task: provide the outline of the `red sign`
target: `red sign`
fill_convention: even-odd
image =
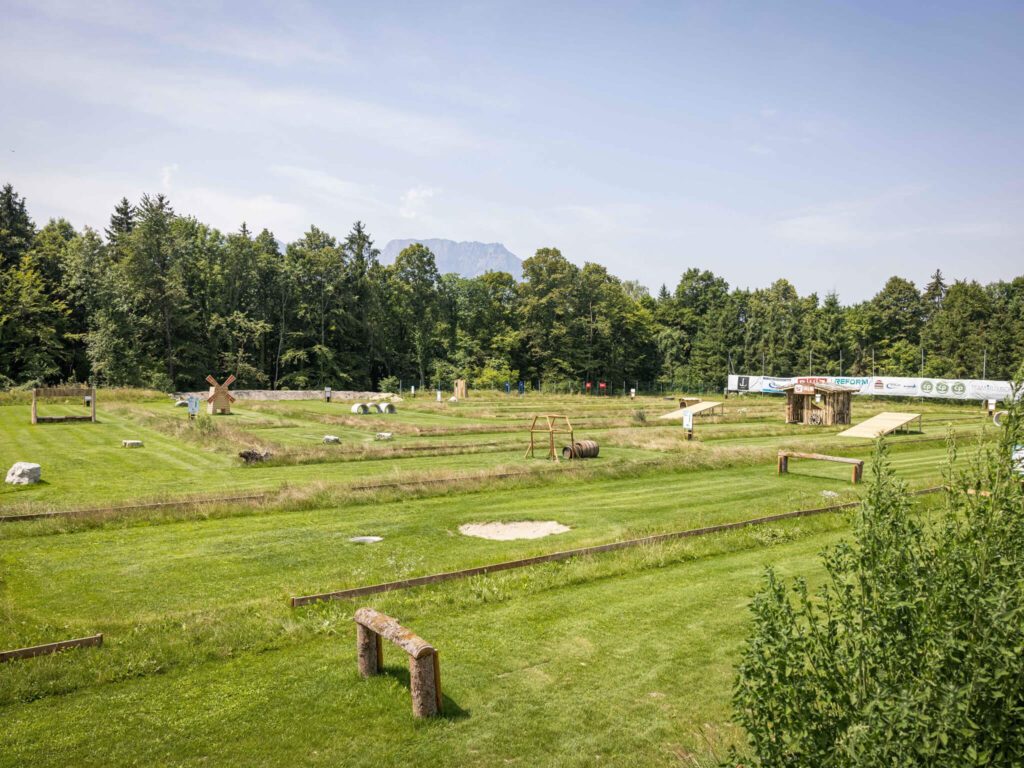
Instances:
[[[585,386],[587,390],[591,390],[592,386],[592,382],[588,381],[587,381]]]
[[[599,384],[599,388],[602,389],[606,389],[606,383],[604,382],[600,382]]]

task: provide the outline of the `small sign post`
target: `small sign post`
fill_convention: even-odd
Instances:
[[[686,440],[692,440],[693,434],[693,415],[692,411],[687,410],[683,412],[682,425],[687,434]]]
[[[332,390],[331,387],[325,387],[324,390],[325,401],[329,403],[331,402],[331,394]]]
[[[187,408],[189,420],[194,420],[198,414],[200,405],[200,399],[194,395],[189,395],[187,398]]]

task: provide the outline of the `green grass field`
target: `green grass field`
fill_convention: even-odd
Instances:
[[[775,453],[781,446],[871,459],[871,442],[836,438],[837,429],[785,425],[779,398],[729,399],[725,416],[697,420],[697,440],[687,443],[678,424],[655,418],[675,405],[659,398],[475,397],[454,405],[406,400],[393,415],[353,416],[344,402],[238,402],[234,415],[191,423],[164,398],[100,392],[99,423],[29,425],[27,403],[0,405],[0,466],[22,460],[42,463],[44,484],[0,489],[0,515],[59,510],[72,516],[0,524],[0,650],[103,632],[104,646],[0,665],[0,765],[652,765],[709,764],[739,737],[728,717],[733,666],[748,623],[747,604],[766,565],[815,579],[820,550],[846,533],[849,513],[831,513],[348,601],[291,609],[288,597],[440,572],[857,499],[863,489],[850,485],[847,466],[797,460],[786,477],[775,474]],[[356,675],[352,613],[363,604],[391,613],[440,648],[446,716],[430,722],[413,721],[400,651],[385,648],[389,674],[365,682]],[[985,433],[983,413],[975,406],[856,400],[855,422],[886,409],[924,413],[924,432],[890,439],[892,463],[910,486],[921,489],[942,483],[948,431],[956,432],[962,458]],[[547,411],[570,415],[578,436],[601,442],[598,460],[556,463],[524,459],[528,416]],[[570,532],[535,540],[489,541],[459,534],[464,522],[555,520]],[[265,493],[261,500],[116,511],[109,506]],[[236,453],[251,446],[274,454],[266,465],[243,466]],[[350,544],[356,535],[384,536],[378,545]],[[125,438],[143,439],[144,449],[121,449]],[[48,413],[78,412],[68,403],[51,405]],[[341,445],[322,445],[325,433],[342,437]],[[922,510],[940,502],[937,496],[921,496]],[[390,443],[373,440],[377,431],[393,432]]]

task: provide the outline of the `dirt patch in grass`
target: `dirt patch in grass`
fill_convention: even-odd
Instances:
[[[568,532],[570,528],[555,521],[520,521],[516,522],[497,522],[465,524],[460,526],[459,531],[464,535],[493,540],[505,541],[523,539],[535,539],[557,534]]]

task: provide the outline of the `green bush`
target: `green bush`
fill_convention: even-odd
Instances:
[[[378,384],[378,391],[382,393],[387,393],[400,394],[401,382],[397,376],[386,376],[381,379]]]
[[[856,519],[853,542],[839,545],[824,555],[825,584],[813,594],[802,579],[788,586],[769,569],[764,588],[753,600],[754,627],[742,655],[734,696],[735,719],[745,728],[754,757],[739,759],[746,765],[827,767],[1017,765],[1024,763],[1024,493],[1013,463],[1013,448],[1023,442],[1021,404],[1014,404],[996,447],[986,448],[963,472],[950,470],[946,510],[937,521],[923,521],[914,516],[906,488],[893,476],[883,443],[877,448],[870,487]]]

